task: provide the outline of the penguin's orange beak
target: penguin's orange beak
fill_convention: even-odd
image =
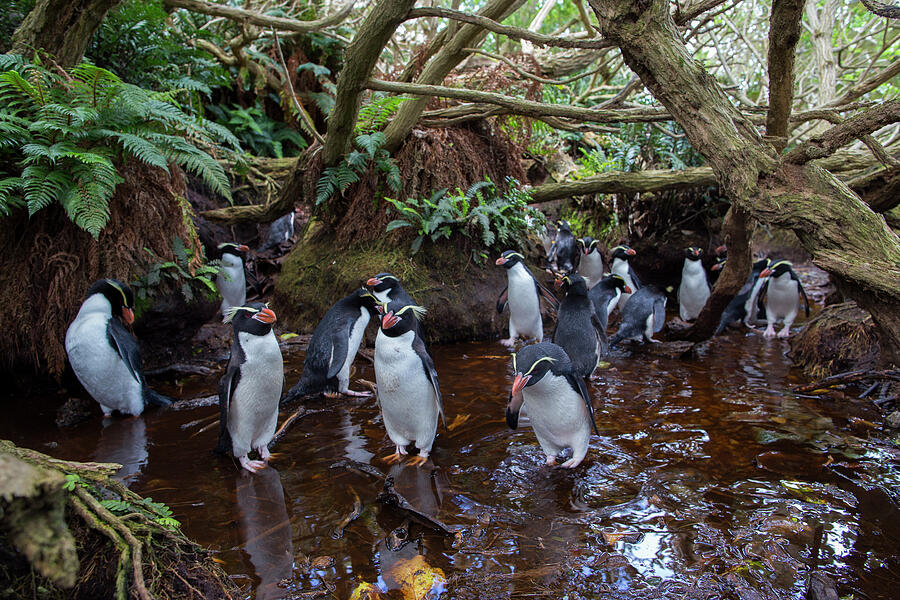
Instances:
[[[727,247],[725,245],[721,245],[716,248],[715,252],[717,256],[719,256],[723,254],[727,251]]]
[[[764,278],[767,277],[772,274],[772,270],[769,268],[765,268],[760,274],[760,278]]]
[[[375,277],[371,277],[373,278],[368,279],[366,283],[367,288],[368,287],[373,287],[380,284],[381,280]]]
[[[712,271],[717,271],[722,269],[723,268],[723,264],[721,263],[715,263],[711,268]]]
[[[530,375],[523,375],[517,372],[510,394],[505,415],[508,426],[512,429],[516,429],[518,424],[518,418],[524,399],[522,391],[531,377]]]
[[[499,257],[495,262],[495,263],[497,266],[501,266],[505,264],[505,263],[509,261],[505,258],[503,257]]]
[[[633,293],[632,289],[630,286],[626,285],[624,288],[624,293],[628,293],[629,294]]]
[[[698,257],[700,254],[700,250],[693,250],[692,252],[693,256]]]
[[[563,279],[557,278],[554,281],[554,288],[557,289],[557,290],[561,288],[563,283],[562,280]]]
[[[122,316],[126,324],[131,325],[134,321],[134,314],[132,309],[127,307],[122,307]]]
[[[240,251],[245,252],[249,252],[250,248],[246,245],[240,244],[242,245],[238,245],[237,248]]]
[[[630,248],[626,250],[626,254],[630,256],[632,256],[636,255],[636,251],[633,249]]]
[[[388,311],[382,318],[382,329],[389,329],[397,324],[401,319],[394,314],[393,311]]]
[[[522,391],[527,384],[530,379],[531,379],[531,375],[522,375],[521,373],[517,373],[513,383],[512,390],[512,395],[521,395]]]
[[[275,312],[268,308],[264,308],[257,313],[251,318],[260,322],[268,324],[272,324],[276,321],[276,317]]]

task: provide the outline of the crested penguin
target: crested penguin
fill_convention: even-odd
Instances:
[[[377,300],[367,289],[361,288],[338,301],[327,311],[315,329],[306,352],[303,370],[299,380],[288,392],[282,402],[287,402],[308,395],[324,392],[326,396],[335,397],[340,394],[351,396],[370,396],[370,392],[356,392],[349,389],[349,380],[350,368],[360,346],[366,328],[371,318],[380,316],[376,306]]]
[[[565,274],[575,272],[579,265],[580,257],[580,253],[575,236],[573,235],[569,222],[560,219],[557,223],[557,231],[553,246],[551,250],[551,254],[548,258],[548,263],[555,268],[555,271]]]
[[[555,296],[536,279],[524,263],[524,255],[508,249],[494,263],[507,269],[507,285],[499,296],[496,307],[498,313],[502,313],[508,303],[510,311],[509,330],[509,338],[500,341],[503,345],[512,346],[517,337],[533,338],[539,342],[543,340],[543,329],[539,298],[543,297],[556,310],[559,304]]]
[[[93,283],[89,289],[76,317],[68,327],[65,338],[65,348],[74,373],[86,390],[99,404],[105,416],[109,416],[115,410],[132,415],[140,415],[147,404],[168,405],[173,401],[149,388],[144,378],[138,341],[124,326],[133,322],[134,294],[129,285],[114,279],[102,279]]]
[[[398,462],[407,453],[406,446],[414,442],[419,451],[418,456],[411,461],[419,467],[426,462],[435,438],[439,416],[445,422],[437,373],[423,340],[417,333],[416,323],[426,311],[423,307],[409,304],[394,310],[386,306],[375,341],[374,364],[378,399],[385,428],[389,437],[395,445],[396,452],[385,459],[391,462]]]
[[[577,273],[585,278],[589,290],[599,282],[604,273],[603,257],[600,249],[599,240],[588,237],[578,239],[578,246],[582,254],[578,268]]]
[[[730,324],[744,320],[747,313],[746,305],[751,293],[758,279],[761,272],[772,262],[767,258],[763,258],[753,263],[751,272],[746,281],[736,296],[731,300],[722,313],[718,327],[713,335],[715,336],[720,335]]]
[[[294,234],[295,230],[295,222],[297,214],[300,213],[300,209],[296,208],[289,213],[273,221],[269,228],[265,244],[258,249],[256,253],[262,253],[272,248],[276,248],[282,243],[289,240]]]
[[[659,343],[652,338],[653,334],[662,330],[665,322],[665,313],[666,297],[664,292],[654,285],[650,284],[639,289],[631,296],[622,311],[622,319],[618,330],[609,342],[611,346],[624,339],[642,338],[651,343]]]
[[[220,380],[218,390],[220,413],[220,429],[216,452],[225,453],[230,450],[244,469],[254,472],[265,467],[270,457],[268,446],[274,436],[278,414],[278,407],[284,380],[282,355],[272,327],[276,319],[276,314],[263,303],[253,303],[242,306],[230,307],[222,320],[232,323],[234,336],[231,355],[226,372]],[[256,449],[261,460],[250,460],[247,453]]]
[[[629,259],[636,255],[636,251],[629,247],[624,245],[620,245],[611,250],[611,272],[620,275],[624,280],[627,287],[631,288],[632,292],[623,292],[619,298],[617,306],[621,312],[632,294],[641,288],[641,283],[631,267]]]
[[[565,351],[554,343],[542,342],[525,347],[512,357],[514,378],[506,410],[506,421],[511,429],[517,429],[520,409],[526,404],[529,418],[539,444],[546,456],[546,465],[554,465],[559,454],[567,447],[572,449],[572,457],[561,464],[565,468],[575,468],[582,462],[587,453],[591,429],[599,434],[594,418],[591,399],[583,378],[574,372],[572,365]]]
[[[248,246],[231,243],[223,243],[218,246],[222,265],[219,273],[216,278],[216,285],[223,299],[220,307],[223,315],[232,307],[244,305],[246,300],[246,283],[244,265],[246,254],[249,250]]]
[[[378,304],[382,305],[384,311],[391,309],[395,311],[403,306],[412,305],[416,305],[414,299],[405,291],[398,278],[390,273],[384,272],[376,275],[367,280],[365,286],[375,297]],[[423,339],[425,338],[424,327],[420,320],[416,319],[415,324],[418,335]]]
[[[759,320],[766,320],[765,307],[762,301],[762,288],[766,281],[761,275],[762,271],[768,268],[777,261],[770,259],[766,259],[766,265],[756,274],[756,278],[744,303],[744,314],[743,319],[745,326],[752,328],[758,324]],[[755,262],[754,267],[759,264]]]
[[[556,328],[551,341],[564,350],[570,359],[573,371],[578,377],[590,377],[597,366],[600,356],[605,355],[608,349],[606,333],[593,310],[584,278],[577,274],[569,274],[557,280],[557,285],[565,289],[566,294],[559,308]]]
[[[620,275],[613,273],[609,273],[604,275],[602,279],[588,291],[588,296],[592,304],[593,309],[599,322],[601,331],[605,334],[608,324],[608,319],[609,315],[616,306],[622,293],[633,293],[633,290],[626,284],[624,279]]]
[[[703,251],[697,247],[690,247],[685,250],[685,254],[681,280],[677,294],[679,305],[679,316],[684,321],[695,320],[700,313],[710,295],[710,286],[701,259]]]
[[[710,285],[714,285],[718,279],[727,261],[727,249],[725,245],[720,245],[715,250],[716,259],[714,264],[710,268],[710,272],[708,278]]]
[[[760,296],[766,312],[767,327],[764,333],[765,338],[775,337],[774,324],[781,319],[785,325],[777,335],[783,338],[790,337],[790,327],[795,319],[799,310],[801,295],[805,305],[805,315],[809,318],[810,311],[809,302],[803,286],[789,261],[783,260],[774,263],[760,273],[760,279],[764,281],[760,292]]]

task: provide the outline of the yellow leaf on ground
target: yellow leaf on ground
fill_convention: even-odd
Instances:
[[[398,583],[403,594],[404,600],[423,600],[430,597],[437,597],[446,585],[446,577],[441,569],[429,566],[422,555],[418,555],[408,560],[400,560],[392,566],[389,575]],[[435,595],[429,596],[433,591]]]
[[[349,598],[349,600],[381,600],[383,597],[379,589],[373,584],[362,582],[354,589]]]

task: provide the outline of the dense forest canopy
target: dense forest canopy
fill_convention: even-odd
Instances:
[[[728,297],[736,291],[749,268],[748,228],[754,220],[795,231],[815,262],[831,273],[843,291],[873,313],[889,346],[900,349],[900,247],[881,215],[895,208],[898,197],[900,30],[892,6],[873,2],[720,0],[694,2],[506,0],[434,2],[270,2],[31,0],[5,2],[0,19],[0,50],[9,51],[2,83],[0,210],[9,214],[27,207],[30,216],[58,201],[77,225],[97,237],[109,216],[109,201],[120,177],[111,170],[128,157],[162,168],[174,161],[228,198],[223,172],[255,182],[266,198],[240,198],[236,205],[204,212],[205,218],[223,222],[272,221],[299,200],[310,205],[326,225],[348,238],[384,233],[389,217],[369,218],[372,197],[417,201],[437,193],[491,179],[498,199],[521,183],[535,202],[577,196],[601,208],[602,222],[591,224],[593,234],[639,235],[640,230],[616,229],[615,195],[711,188],[730,207],[723,232],[732,257],[704,313],[688,337],[706,337]],[[87,91],[99,81],[113,99],[143,90],[145,104],[131,121],[111,119]],[[507,146],[491,148],[489,158],[472,156],[457,132],[480,127]],[[423,157],[431,135],[450,135],[439,146],[459,149],[446,173]],[[297,158],[280,165],[283,183],[261,170],[260,157]],[[438,232],[438,224],[421,215],[420,235]],[[56,94],[48,109],[39,97],[44,89]],[[55,132],[54,118],[69,118],[65,132]],[[20,83],[41,80],[36,90]]]

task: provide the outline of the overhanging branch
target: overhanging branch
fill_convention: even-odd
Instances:
[[[682,170],[648,170],[633,172],[614,171],[600,174],[580,180],[546,184],[534,187],[530,191],[533,202],[544,202],[574,196],[595,193],[625,193],[650,192],[713,185],[717,185],[716,178],[711,167],[694,167]]]
[[[310,21],[264,15],[251,11],[226,5],[209,3],[201,0],[162,0],[167,7],[180,8],[203,14],[221,17],[240,22],[244,22],[263,27],[298,33],[307,33],[320,30],[340,23],[349,15],[355,5],[355,0],[350,0],[337,12],[321,19]]]
[[[814,159],[825,157],[833,153],[838,149],[883,127],[891,124],[900,121],[900,100],[893,100],[874,108],[862,112],[833,127],[822,134],[805,142],[784,156],[784,162],[800,165]]]

